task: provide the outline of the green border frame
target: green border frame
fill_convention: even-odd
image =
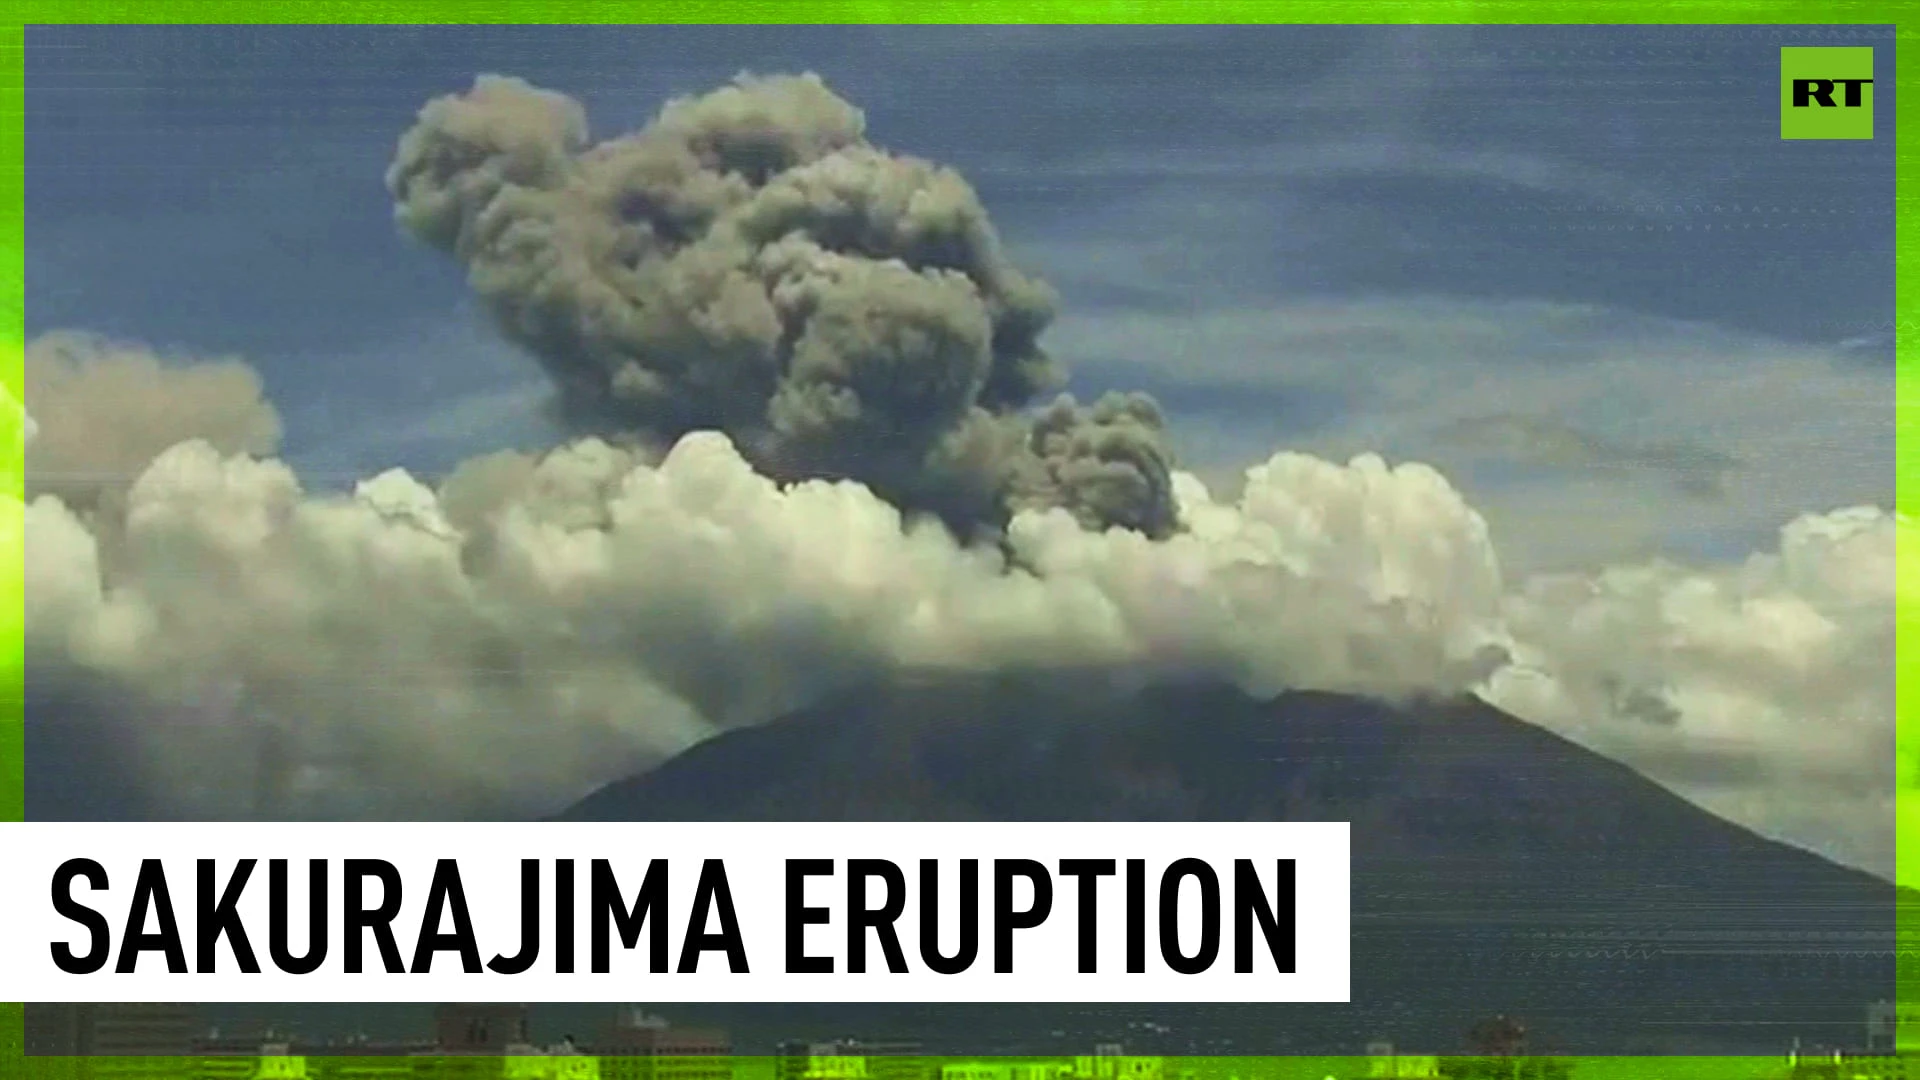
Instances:
[[[1896,154],[1896,313],[1896,388],[1897,634],[1896,657],[1896,881],[1908,890],[1920,886],[1920,680],[1910,675],[1920,639],[1920,539],[1911,524],[1920,492],[1920,458],[1908,453],[1920,424],[1920,142],[1920,109],[1899,107],[1920,92],[1920,63],[1899,62],[1920,36],[1920,8],[1894,0],[1397,0],[1389,5],[1365,0],[953,0],[659,0],[622,4],[575,0],[433,0],[410,5],[392,0],[160,0],[25,0],[0,26],[0,384],[15,403],[24,401],[24,28],[33,24],[194,23],[422,24],[431,23],[1147,24],[1262,23],[1329,24],[1745,24],[1786,44],[1829,44],[1820,28],[1847,24],[1893,26]],[[19,411],[0,398],[0,671],[0,828],[24,818],[23,437]],[[1726,1069],[1722,1059],[1582,1059],[1582,1073],[1658,1077],[1759,1075]],[[1903,892],[1899,910],[1896,998],[1902,1005],[1901,1043],[1920,1033],[1908,1030],[1905,1006],[1920,1004],[1920,964],[1906,944],[1920,926],[1920,901]],[[26,1076],[19,1004],[0,1003],[0,1080]],[[1648,1068],[1584,1068],[1644,1061]],[[1771,93],[1755,107],[1771,108]]]

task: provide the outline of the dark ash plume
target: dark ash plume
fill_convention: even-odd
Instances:
[[[757,467],[780,479],[857,479],[903,507],[937,514],[962,533],[998,528],[1018,508],[1062,506],[1088,527],[1124,526],[1158,538],[1174,529],[1169,463],[1159,411],[1145,398],[1114,398],[1084,409],[1064,397],[1036,421],[1018,411],[1062,383],[1062,372],[1037,341],[1056,309],[1053,291],[1011,265],[974,191],[955,171],[876,148],[865,140],[863,114],[811,76],[740,79],[708,95],[671,101],[642,131],[592,144],[579,103],[512,78],[481,76],[469,92],[431,101],[402,141],[387,177],[401,224],[417,238],[458,258],[506,334],[538,357],[554,381],[561,414],[580,431],[663,445],[697,429],[725,431]]]

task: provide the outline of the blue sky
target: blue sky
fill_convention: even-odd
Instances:
[[[258,368],[288,424],[287,454],[313,483],[339,482],[395,464],[434,472],[480,449],[546,445],[538,371],[488,331],[453,264],[411,246],[394,228],[381,174],[418,106],[487,72],[515,74],[582,99],[598,137],[638,127],[670,96],[707,90],[739,72],[815,71],[866,112],[874,142],[955,166],[975,184],[1015,255],[1062,290],[1065,312],[1050,338],[1083,394],[1114,387],[1152,390],[1172,411],[1185,464],[1219,483],[1281,447],[1343,455],[1367,448],[1437,463],[1486,511],[1508,556],[1523,565],[1578,564],[1655,549],[1721,557],[1749,550],[1795,513],[1891,498],[1892,147],[1890,81],[1879,84],[1883,137],[1865,143],[1779,140],[1774,98],[1781,32],[1757,28],[488,28],[36,28],[28,43],[28,332],[77,327],[197,355],[238,353]],[[1555,444],[1610,448],[1610,462],[1531,459],[1512,418]],[[1675,483],[1704,462],[1721,462],[1732,482]],[[1498,443],[1456,437],[1489,422],[1506,433]],[[1867,27],[1848,41],[1892,50],[1886,33]]]

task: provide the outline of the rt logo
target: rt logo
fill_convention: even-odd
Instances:
[[[1873,139],[1873,50],[1868,47],[1785,47],[1781,49],[1781,138],[1786,139]]]

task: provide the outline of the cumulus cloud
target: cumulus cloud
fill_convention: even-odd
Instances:
[[[173,815],[191,817],[435,817],[524,812],[600,768],[635,765],[685,745],[711,728],[608,644],[595,647],[502,596],[481,594],[461,566],[461,547],[430,493],[399,472],[370,479],[352,497],[306,498],[291,471],[278,462],[221,454],[205,441],[192,439],[163,452],[129,490],[119,540],[109,552],[62,501],[42,495],[26,511],[28,657],[38,677],[57,683],[85,673],[84,689],[126,706],[120,731],[131,767]]]
[[[1500,595],[1485,527],[1432,470],[1364,459],[1345,466],[1284,454],[1254,472],[1239,503],[1216,502],[1192,477],[1178,477],[1187,530],[1163,542],[1129,530],[1091,531],[1058,507],[1015,514],[1003,545],[966,546],[935,522],[913,520],[860,484],[820,481],[783,485],[755,471],[724,434],[688,434],[659,461],[593,439],[536,458],[502,453],[466,463],[435,490],[396,470],[364,482],[350,495],[308,495],[288,467],[189,439],[161,453],[130,487],[112,551],[57,497],[42,494],[27,508],[29,654],[42,672],[91,675],[155,703],[171,722],[127,727],[157,787],[201,794],[175,813],[388,816],[447,812],[527,813],[547,808],[726,726],[763,720],[827,690],[903,669],[1112,665],[1216,672],[1268,691],[1295,683],[1390,694],[1465,687],[1481,674]],[[255,747],[285,772],[262,807],[259,776],[204,791],[205,762],[230,757],[220,746]]]
[[[850,481],[779,482],[756,470],[724,433],[690,433],[661,456],[588,438],[537,457],[508,451],[468,461],[435,487],[391,470],[344,494],[310,494],[287,466],[190,438],[160,452],[129,484],[111,528],[91,524],[43,491],[26,509],[28,652],[36,677],[112,696],[135,767],[175,816],[374,817],[522,815],[544,811],[727,727],[762,721],[831,690],[908,670],[1119,667],[1140,675],[1212,673],[1260,694],[1312,687],[1389,696],[1470,691],[1631,764],[1733,819],[1883,870],[1891,865],[1890,822],[1894,517],[1869,507],[1805,517],[1783,529],[1778,550],[1717,570],[1659,562],[1505,581],[1485,522],[1439,472],[1366,454],[1344,464],[1285,452],[1252,469],[1230,500],[1185,473],[1172,476],[1180,529],[1159,541],[1127,529],[1094,531],[1057,506],[1014,513],[1001,544],[971,545]],[[189,368],[166,369],[161,382],[203,378]],[[42,437],[81,438],[41,422]]]
[[[1014,511],[1038,504],[1062,506],[1092,527],[1119,523],[1160,535],[1172,526],[1169,468],[1157,411],[1122,399],[1084,409],[1064,398],[1035,429],[1016,412],[1062,382],[1062,373],[1037,341],[1055,313],[1053,291],[1011,264],[974,190],[953,170],[882,150],[866,141],[863,115],[813,76],[743,77],[714,93],[670,101],[642,131],[593,143],[579,103],[511,77],[481,76],[468,92],[431,101],[401,140],[387,178],[400,224],[417,238],[458,258],[506,334],[538,357],[555,384],[559,410],[579,431],[669,445],[689,431],[723,430],[758,468],[780,478],[856,478],[900,506],[934,513],[965,531],[1002,526]]]
[[[1879,508],[1858,507],[1800,517],[1780,530],[1778,548],[1732,566],[1699,570],[1664,561],[1612,568],[1594,575],[1545,575],[1526,582],[1505,601],[1506,620],[1518,645],[1514,664],[1499,671],[1484,691],[1491,701],[1634,765],[1723,815],[1790,837],[1822,837],[1825,851],[1890,873],[1893,864],[1896,541],[1902,522]]]

